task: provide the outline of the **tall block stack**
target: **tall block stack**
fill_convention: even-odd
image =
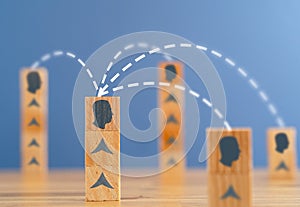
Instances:
[[[85,126],[85,148],[86,152],[85,157],[85,179],[86,201],[115,201],[120,200],[120,187],[121,189],[120,180],[120,102],[119,97],[86,97],[85,102]]]
[[[240,129],[226,130],[222,131],[222,129],[207,129],[208,148],[208,152],[213,152],[208,159],[208,187],[209,207],[248,207],[252,206],[252,168],[251,135],[251,129]]]
[[[21,127],[21,166],[22,172],[25,178],[29,178],[31,180],[38,180],[46,177],[48,170],[48,148],[47,143],[48,125],[47,121],[48,113],[48,77],[47,70],[42,68],[36,69],[23,69],[20,73],[20,105],[21,115],[20,119]]]
[[[163,62],[159,64],[159,68],[160,68],[158,76],[159,83],[162,88],[158,92],[158,107],[164,111],[167,120],[166,125],[161,135],[159,144],[160,158],[160,167],[163,171],[168,169],[168,171],[162,175],[165,175],[163,181],[176,179],[179,180],[183,176],[185,167],[184,150],[184,117],[181,115],[184,114],[184,91],[182,87],[183,81],[183,67],[182,63],[175,61],[170,62]],[[158,121],[159,126],[163,126],[162,119],[161,116]]]
[[[294,179],[296,176],[297,166],[296,145],[297,147],[296,140],[296,130],[293,128],[270,128],[267,132],[268,155],[269,159],[269,174],[271,179]]]

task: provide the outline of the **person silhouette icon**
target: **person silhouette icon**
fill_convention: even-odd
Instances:
[[[99,100],[95,102],[94,101],[93,107],[93,111],[95,119],[96,120],[92,123],[97,127],[103,129],[105,129],[105,124],[107,124],[111,122],[112,120],[112,115],[113,115],[110,104],[108,101],[104,100]]]
[[[174,65],[170,64],[171,65],[167,65],[165,68],[166,72],[166,80],[170,82],[172,82],[172,80],[176,78],[177,73],[176,68]]]
[[[35,94],[37,90],[39,90],[41,88],[41,84],[42,84],[40,76],[38,72],[34,71],[27,74],[28,90],[28,92]]]
[[[224,165],[228,167],[230,167],[232,166],[232,162],[238,160],[241,151],[240,151],[238,143],[235,137],[231,136],[227,136],[222,138],[219,145],[220,147],[221,154],[221,158],[220,162]]]
[[[284,153],[284,150],[288,149],[289,143],[287,135],[284,133],[278,133],[278,135],[277,133],[275,137],[276,145],[276,151],[280,153]]]

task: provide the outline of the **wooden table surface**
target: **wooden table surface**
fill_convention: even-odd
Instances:
[[[180,184],[170,183],[166,186],[159,176],[155,176],[146,178],[136,178],[122,177],[122,198],[121,202],[86,203],[84,200],[84,176],[83,171],[72,170],[66,171],[50,171],[47,181],[37,184],[22,181],[22,176],[17,172],[4,171],[0,172],[0,206],[15,206],[26,207],[45,206],[49,207],[56,206],[84,207],[109,206],[120,206],[124,207],[131,206],[135,206],[140,207],[144,206],[155,207],[153,206],[164,207],[173,206],[177,207],[182,206],[207,206],[207,199],[206,186],[207,182],[205,170],[190,170],[186,172],[184,182]],[[300,179],[293,181],[280,181],[272,182],[268,179],[266,171],[262,170],[255,170],[253,178],[253,184],[254,206],[275,207],[300,207]],[[300,178],[300,172],[297,177]],[[179,182],[177,180],[172,182]]]

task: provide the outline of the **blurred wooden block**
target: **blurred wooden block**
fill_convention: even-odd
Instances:
[[[185,164],[184,153],[185,149],[184,144],[184,120],[183,116],[184,112],[184,91],[180,89],[174,85],[183,86],[183,66],[181,62],[175,61],[168,61],[160,63],[158,67],[160,68],[158,78],[161,83],[170,84],[162,88],[158,93],[158,107],[162,109],[165,114],[166,118],[166,124],[163,130],[161,135],[159,144],[160,158],[160,167],[162,171],[164,171],[163,180],[173,180],[176,176],[181,179],[183,176],[185,168]],[[163,118],[159,117],[158,123],[160,127],[164,126]]]
[[[48,115],[48,77],[47,70],[42,68],[36,69],[22,69],[20,72],[20,91],[21,129],[21,168],[25,179],[34,180],[38,180],[46,177],[48,170],[48,154],[47,137],[48,125],[47,121]]]
[[[120,191],[121,187],[120,182],[120,123],[119,117],[120,107],[119,97],[86,97],[85,101],[86,105],[85,109],[86,119],[85,146],[86,153],[85,156],[85,177],[86,201],[115,201],[120,200]]]
[[[271,179],[291,179],[295,178],[297,169],[297,161],[296,154],[297,156],[296,148],[297,144],[296,139],[296,129],[292,128],[270,128],[267,132],[268,157],[269,159],[269,174]]]
[[[208,191],[209,207],[248,207],[252,206],[252,173],[251,130],[249,129],[232,129],[232,131],[219,129],[207,129],[208,148],[208,152],[212,152],[211,153],[208,159]]]

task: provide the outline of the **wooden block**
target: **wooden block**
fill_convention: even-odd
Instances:
[[[207,132],[208,146],[208,152],[212,152],[208,160],[208,173],[214,173],[231,174],[233,173],[238,174],[242,174],[247,173],[252,171],[252,152],[251,145],[252,147],[251,138],[251,130],[247,128],[243,129],[242,127],[238,129],[229,130],[215,129],[208,129]],[[224,147],[220,148],[220,140],[225,137],[232,137],[235,139],[228,139],[228,141],[224,142]],[[232,150],[227,152],[226,149],[230,147],[234,150]],[[228,153],[228,158],[225,156],[227,155],[223,153]],[[220,150],[223,149],[224,151]]]
[[[252,178],[252,169],[251,136],[251,129],[234,129],[230,130],[214,129],[207,129],[208,148],[208,152],[212,152],[209,157],[207,162],[208,166],[208,191],[209,207],[248,207],[252,206],[252,184],[251,186]]]
[[[120,106],[119,97],[86,97],[85,101],[86,105],[86,114],[85,151],[86,149],[85,160],[85,177],[86,201],[115,201],[120,200],[120,191],[121,187],[120,182],[120,122]]]
[[[269,168],[269,172],[270,178],[275,179],[291,179],[295,178],[297,169],[296,146],[297,146],[296,141],[296,129],[292,128],[270,128],[267,132],[267,137]]]
[[[170,170],[170,163],[172,162],[174,166],[177,160],[181,159],[185,149],[184,146],[184,129],[183,125],[184,123],[183,119],[184,109],[184,91],[174,87],[175,84],[181,86],[183,83],[183,67],[182,63],[175,61],[170,62],[163,62],[159,64],[159,68],[160,68],[158,76],[159,81],[162,82],[169,83],[171,87],[167,87],[158,91],[158,107],[162,109],[165,114],[166,118],[166,125],[161,135],[159,143],[159,149],[161,153],[160,160],[160,167],[162,171],[169,169],[166,173],[173,173],[170,171],[175,171],[178,173],[182,173],[185,167],[185,160],[183,159],[181,163],[175,166],[173,167],[177,169]],[[160,116],[158,122],[159,126],[164,126],[161,118]],[[174,172],[173,174],[166,175],[166,177],[170,177],[175,176]],[[182,175],[175,175],[180,177]]]
[[[23,174],[25,178],[38,180],[46,177],[48,170],[48,154],[47,137],[48,125],[47,121],[48,115],[48,77],[47,70],[42,68],[36,69],[23,69],[20,73],[20,92],[21,128],[21,166]]]
[[[252,195],[251,188],[252,190],[251,175],[249,174],[209,174],[208,179],[208,195],[209,199],[208,202],[210,207],[252,207]]]

